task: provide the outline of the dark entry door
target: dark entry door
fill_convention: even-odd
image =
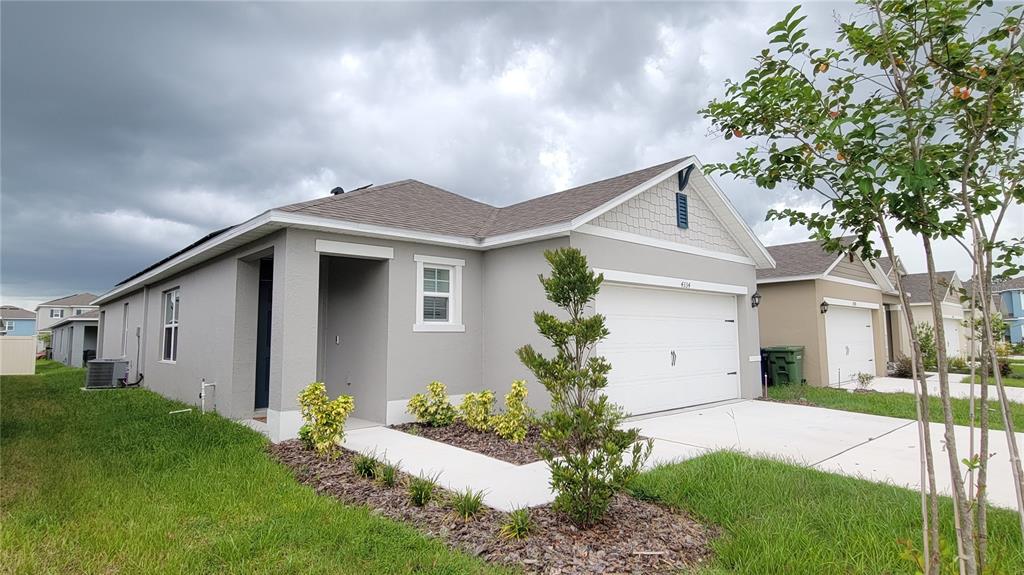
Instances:
[[[273,276],[273,258],[260,259],[258,302],[257,340],[256,363],[255,400],[254,409],[264,409],[268,407],[269,399],[269,386],[271,347],[271,327]]]

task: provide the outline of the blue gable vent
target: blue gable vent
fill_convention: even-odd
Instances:
[[[676,193],[676,207],[677,227],[684,229],[688,229],[688,200],[686,195],[682,193]]]

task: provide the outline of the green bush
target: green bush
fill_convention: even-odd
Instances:
[[[392,487],[397,484],[398,476],[398,466],[394,464],[391,464],[380,462],[374,470],[374,478],[382,485],[386,487]]]
[[[966,360],[959,356],[955,356],[948,358],[947,363],[948,371],[956,373],[969,373],[969,366]]]
[[[344,426],[348,417],[354,409],[354,401],[352,397],[343,395],[333,400],[329,400],[325,385],[321,382],[315,382],[306,387],[298,396],[302,416],[308,429],[308,440],[319,455],[331,459],[335,458],[340,450],[340,445],[344,438]]]
[[[534,528],[531,516],[528,508],[520,508],[511,511],[500,529],[500,534],[507,539],[525,539],[531,532]]]
[[[597,296],[604,276],[594,273],[581,251],[572,247],[544,252],[552,270],[551,277],[540,277],[548,299],[564,311],[568,319],[562,320],[547,311],[534,312],[534,320],[540,333],[550,342],[556,356],[548,359],[528,345],[517,350],[518,356],[550,394],[552,407],[541,419],[541,442],[538,451],[551,471],[551,487],[557,493],[553,508],[568,515],[573,522],[582,527],[593,526],[606,512],[613,496],[626,488],[639,473],[652,448],[652,441],[639,441],[639,429],[622,429],[625,413],[603,394],[611,366],[605,358],[592,354],[594,347],[609,334],[602,315],[585,316],[586,309]]]
[[[376,469],[381,463],[374,457],[367,454],[357,454],[352,459],[353,468],[356,474],[362,477],[370,479],[374,477]]]
[[[937,350],[935,336],[933,328],[930,324],[921,322],[914,325],[913,329],[918,339],[924,363],[925,369],[937,369]]]
[[[497,435],[513,443],[520,443],[525,439],[532,419],[532,410],[528,407],[526,400],[528,392],[526,382],[521,379],[513,382],[509,393],[505,395],[505,408],[503,413],[494,415],[492,419],[492,425]]]
[[[425,506],[432,499],[434,491],[437,486],[437,480],[438,476],[426,477],[414,477],[409,480],[408,487],[408,493],[413,504],[420,507]]]
[[[900,355],[896,360],[894,369],[892,374],[894,377],[911,379],[913,376],[913,359],[905,355]]]
[[[488,431],[491,427],[492,410],[495,397],[494,392],[490,390],[485,390],[477,393],[470,393],[466,394],[459,408],[461,417],[468,427],[480,431]]]
[[[311,436],[311,429],[309,424],[303,424],[300,428],[298,432],[298,438],[307,449],[313,449],[313,444]]]
[[[456,411],[449,401],[446,385],[438,381],[434,381],[427,385],[427,394],[415,394],[408,403],[406,412],[415,416],[419,422],[432,426],[448,426],[455,420]]]
[[[470,519],[480,512],[483,506],[483,491],[474,491],[467,487],[465,490],[457,493],[452,496],[452,506],[458,515],[462,518],[466,520]]]

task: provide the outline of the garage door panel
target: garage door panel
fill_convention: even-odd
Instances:
[[[739,359],[735,296],[616,285],[603,286],[596,310],[604,315],[611,334],[597,349],[612,365],[607,392],[610,399],[634,415],[729,399],[738,397]]]
[[[857,373],[875,374],[874,355],[874,333],[871,309],[866,308],[832,305],[825,316],[829,376],[829,383],[838,384],[854,379]]]
[[[947,357],[961,356],[960,344],[961,338],[961,328],[962,330],[961,320],[952,318],[944,318],[943,322],[944,332],[944,338],[946,342]]]

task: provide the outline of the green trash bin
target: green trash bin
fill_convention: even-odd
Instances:
[[[763,351],[767,357],[768,363],[768,371],[771,382],[775,384],[806,383],[803,373],[804,346],[776,346],[765,348]]]

